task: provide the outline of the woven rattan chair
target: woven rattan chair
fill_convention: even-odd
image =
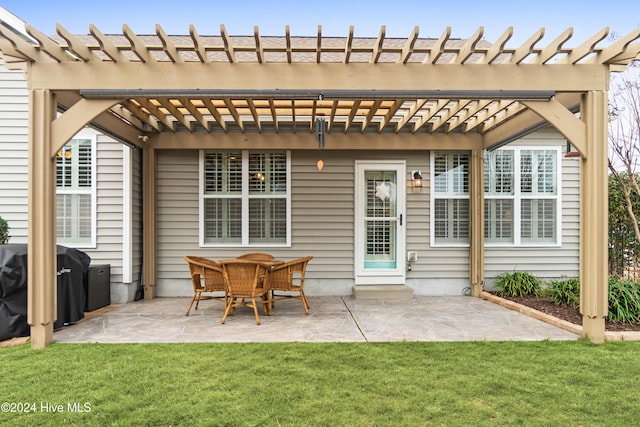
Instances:
[[[225,271],[226,291],[228,297],[225,310],[221,323],[224,324],[228,315],[233,312],[234,308],[240,306],[247,306],[253,308],[256,320],[256,324],[260,325],[260,320],[257,308],[258,304],[262,304],[264,314],[270,315],[269,292],[266,279],[268,265],[259,261],[244,259],[236,259],[234,260],[225,260],[220,262]]]
[[[270,261],[274,260],[274,256],[270,254],[266,253],[263,253],[255,252],[253,253],[248,253],[241,255],[236,258],[241,259],[245,259],[261,261]]]
[[[270,267],[268,277],[268,286],[272,294],[271,299],[272,306],[274,301],[294,298],[302,301],[306,314],[309,315],[309,305],[303,290],[305,274],[307,265],[313,257],[309,256],[275,265]],[[285,294],[277,294],[278,291],[283,292],[288,292]]]
[[[224,275],[224,270],[220,264],[215,261],[206,258],[194,256],[185,256],[184,258],[188,265],[193,286],[194,294],[186,312],[184,316],[188,316],[195,301],[195,309],[197,310],[200,301],[211,299],[226,303],[226,289]],[[217,295],[210,294],[215,292]]]

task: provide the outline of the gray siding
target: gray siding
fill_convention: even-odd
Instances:
[[[485,275],[489,281],[498,274],[515,270],[532,272],[542,278],[557,278],[565,276],[571,277],[579,275],[579,196],[580,188],[579,165],[579,158],[570,158],[562,157],[562,246],[537,248],[527,247],[520,248],[514,247],[486,247],[485,252]],[[513,145],[538,146],[542,145],[551,146],[561,146],[563,156],[566,151],[566,139],[554,132],[547,131],[528,136]]]
[[[0,60],[0,215],[9,223],[11,236],[10,243],[27,243],[28,225],[28,117],[29,110],[27,85],[22,71],[8,71]],[[98,135],[96,151],[97,181],[97,225],[96,248],[80,248],[91,256],[93,264],[111,264],[111,285],[122,283],[123,248],[123,191],[122,145],[103,135]],[[141,197],[139,188],[141,180],[139,152],[134,152],[134,197],[133,211],[136,222],[133,227],[133,234],[137,236],[134,240],[133,263],[133,277],[139,277],[141,265]]]
[[[28,169],[28,94],[26,82],[22,71],[11,71],[6,69],[0,59],[0,217],[7,221],[10,228],[10,243],[27,243]]]
[[[97,155],[96,170],[97,211],[96,248],[82,249],[91,256],[93,264],[109,264],[111,268],[111,282],[122,283],[123,201],[123,192],[122,145],[103,135],[98,135],[96,150]]]
[[[407,176],[413,169],[421,169],[424,179],[423,190],[417,191],[407,188],[407,251],[418,251],[418,260],[407,274],[407,282],[421,293],[458,293],[468,286],[469,268],[469,247],[430,247],[429,165],[430,159],[428,151],[395,152],[367,151],[325,151],[309,150],[293,151],[291,155],[292,238],[291,247],[199,248],[199,222],[198,166],[199,154],[197,150],[158,151],[158,295],[190,294],[190,288],[184,255],[199,255],[215,259],[231,258],[248,251],[267,251],[280,258],[292,258],[304,255],[314,255],[314,259],[308,268],[308,278],[317,291],[320,283],[326,289],[337,289],[353,283],[354,267],[354,178],[356,160],[404,159],[407,163]],[[486,247],[486,275],[489,280],[501,272],[522,268],[544,277],[557,277],[578,274],[578,194],[579,190],[578,163],[575,159],[563,159],[563,239],[563,246],[556,248],[542,248]],[[543,132],[518,142],[522,145],[545,145],[564,146],[565,141],[553,132]],[[317,171],[316,162],[321,157],[325,164],[323,172]]]

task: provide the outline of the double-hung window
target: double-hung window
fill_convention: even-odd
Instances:
[[[485,218],[485,242],[490,244],[533,245],[556,245],[560,243],[560,227],[561,223],[560,212],[560,148],[543,148],[515,147],[486,153],[484,162]]]
[[[230,150],[228,151],[202,151],[200,164],[201,174],[200,196],[201,246],[279,246],[290,245],[290,153],[286,151],[272,151]]]
[[[431,245],[445,244],[449,245],[468,244],[469,240],[469,170],[470,156],[468,152],[431,152],[431,180],[432,184],[431,199]]]
[[[89,138],[79,138],[70,140],[56,155],[56,196],[57,216],[56,227],[58,243],[79,247],[95,247],[95,190],[94,185],[95,170],[94,163],[95,159],[94,150],[95,145],[93,137]]]

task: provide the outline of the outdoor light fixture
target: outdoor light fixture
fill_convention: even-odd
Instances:
[[[326,130],[327,128],[325,118],[323,114],[318,114],[318,116],[315,120],[315,136],[318,143],[318,149],[321,150],[325,148],[325,142]],[[318,171],[322,171],[324,167],[324,162],[320,159],[317,163],[317,167]]]
[[[315,136],[318,143],[318,149],[324,149],[325,145],[326,127],[326,123],[324,115],[319,114],[315,121]]]
[[[422,176],[422,172],[419,170],[413,170],[412,173],[413,187],[416,188],[421,188],[422,186],[422,181],[423,177]]]

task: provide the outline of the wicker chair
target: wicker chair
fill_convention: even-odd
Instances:
[[[262,261],[270,261],[274,260],[274,256],[270,254],[266,253],[263,253],[256,252],[252,253],[248,253],[238,256],[237,259],[244,259]]]
[[[200,300],[206,300],[211,299],[226,303],[226,292],[224,276],[224,270],[220,264],[212,260],[206,258],[194,256],[185,256],[184,259],[188,263],[194,291],[193,297],[184,316],[188,316],[195,301],[195,308],[197,311]],[[202,295],[205,293],[215,293],[219,295]],[[222,291],[222,295],[218,294]]]
[[[294,298],[302,301],[306,314],[309,315],[309,305],[303,290],[305,275],[307,264],[314,256],[308,256],[270,267],[268,277],[268,286],[271,292],[271,306],[274,301]],[[286,291],[288,294],[276,294],[277,291]],[[299,276],[296,284],[295,274]]]
[[[234,308],[240,306],[247,306],[253,308],[256,320],[256,324],[260,325],[260,320],[257,308],[258,304],[262,304],[264,314],[269,315],[270,311],[269,290],[265,279],[267,273],[268,265],[259,261],[244,259],[236,259],[232,260],[225,260],[220,262],[225,272],[226,290],[228,298],[221,323],[224,324],[228,315],[233,312]]]

